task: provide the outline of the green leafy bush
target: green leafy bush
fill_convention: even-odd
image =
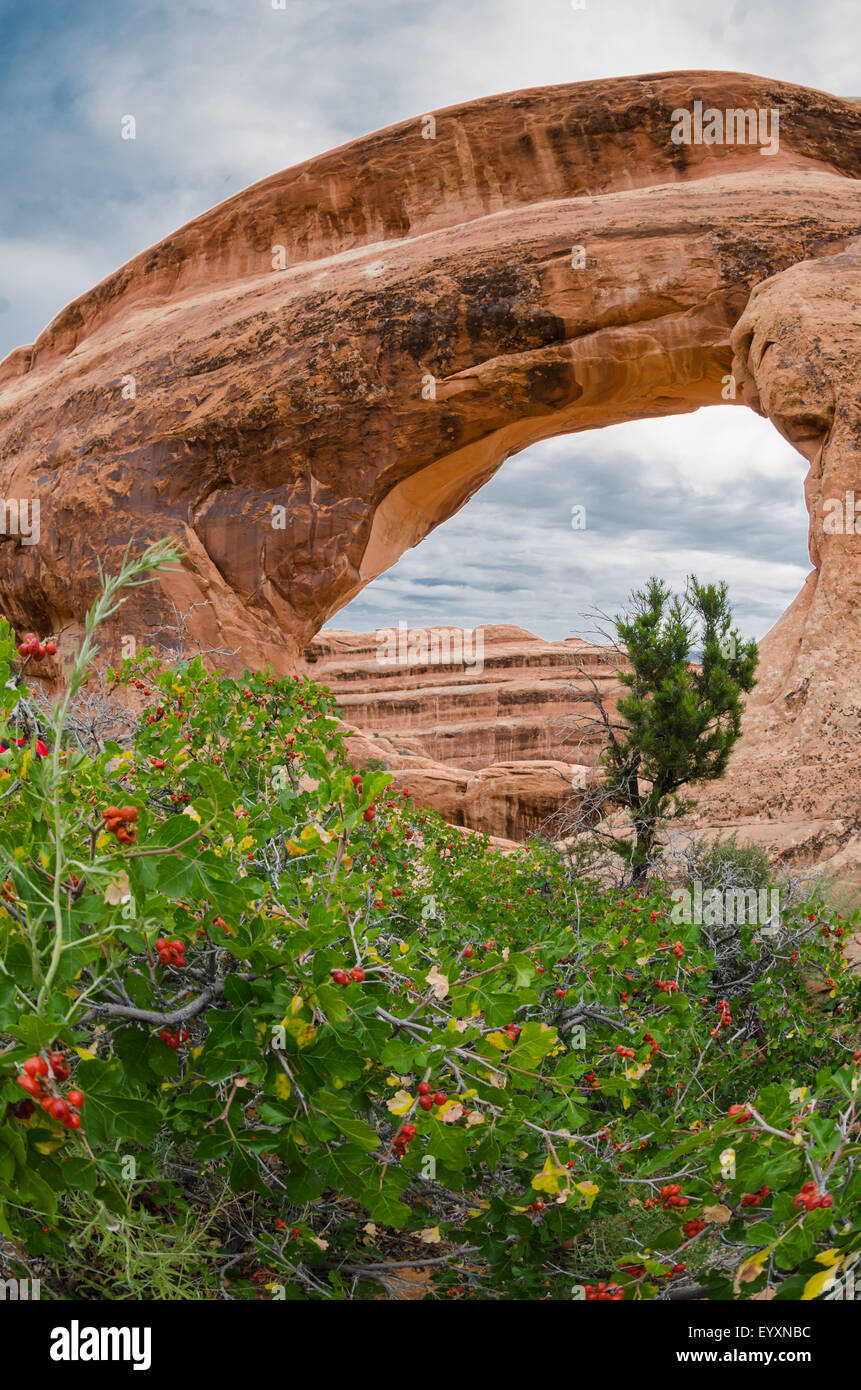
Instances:
[[[198,658],[165,669],[147,652],[115,675],[147,700],[132,742],[85,755],[67,736],[68,697],[41,731],[49,754],[15,743],[23,693],[12,633],[0,624],[0,686],[9,747],[0,760],[0,1232],[54,1271],[59,1295],[87,1261],[86,1296],[214,1296],[342,1299],[375,1297],[408,1267],[426,1270],[428,1298],[659,1298],[678,1285],[704,1286],[712,1299],[748,1298],[770,1283],[781,1298],[827,1297],[861,1249],[858,1152],[859,987],[844,962],[850,922],[824,920],[815,904],[791,908],[773,935],[745,931],[739,949],[751,968],[730,1001],[715,980],[715,959],[696,923],[675,925],[666,890],[625,896],[571,878],[551,846],[535,844],[505,856],[415,806],[409,788],[379,769],[356,772],[348,763],[329,694],[309,681],[248,672],[239,681],[207,670]],[[17,1077],[37,1072],[37,1096],[23,1094]]]

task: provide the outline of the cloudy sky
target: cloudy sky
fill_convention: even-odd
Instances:
[[[0,0],[0,355],[31,341],[62,306],[179,225],[263,176],[374,129],[448,104],[520,87],[683,68],[742,70],[787,79],[848,96],[861,95],[857,60],[858,0],[742,0],[710,6],[693,0],[541,0],[122,0]],[[808,568],[801,461],[767,424],[740,408],[727,407],[660,422],[646,422],[547,442],[512,459],[471,503],[337,616],[332,625],[372,628],[390,624],[517,622],[549,638],[578,630],[584,609],[618,606],[629,589],[653,571],[677,581],[693,568],[704,577],[727,577],[746,633],[761,635],[796,592]],[[586,506],[586,531],[570,530],[573,505]],[[137,139],[121,139],[122,119],[134,115]]]

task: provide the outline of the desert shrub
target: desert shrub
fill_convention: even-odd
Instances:
[[[708,888],[738,888],[758,890],[768,888],[775,883],[777,875],[766,850],[760,845],[748,842],[740,844],[734,831],[730,836],[694,842],[688,861],[688,883],[698,880]]]
[[[725,997],[712,950],[696,923],[675,925],[666,888],[626,894],[572,878],[552,846],[537,842],[505,857],[414,806],[409,788],[382,771],[350,768],[328,694],[308,681],[252,671],[234,680],[191,659],[165,667],[149,652],[117,673],[148,701],[131,740],[90,755],[66,737],[67,693],[44,724],[47,755],[12,740],[24,687],[9,625],[0,622],[0,699],[8,746],[0,763],[0,1232],[54,1272],[57,1291],[74,1282],[88,1296],[141,1295],[150,1258],[149,1296],[204,1296],[211,1286],[235,1298],[372,1299],[405,1267],[428,1268],[427,1298],[663,1298],[674,1284],[693,1281],[716,1299],[749,1298],[770,1284],[779,1299],[823,1297],[861,1249],[858,1154],[859,987],[844,963],[848,923],[805,903],[783,913],[779,940],[745,932],[737,950],[750,969],[742,1011]],[[83,680],[92,642],[71,672],[70,692]],[[804,981],[819,973],[826,993],[813,998]],[[90,626],[118,596],[110,587]]]

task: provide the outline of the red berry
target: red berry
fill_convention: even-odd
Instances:
[[[79,1090],[73,1089],[68,1091],[66,1098],[68,1104],[79,1110],[83,1107],[85,1100],[85,1095]]]
[[[16,1079],[17,1083],[27,1094],[36,1098],[41,1096],[41,1089],[38,1081],[28,1074],[22,1073]]]
[[[433,1104],[437,1106],[442,1106],[446,1101],[446,1095],[438,1090],[432,1097]]]
[[[342,969],[336,969],[331,971],[332,978],[335,983],[342,986],[347,984],[349,978],[346,971]]]
[[[81,1116],[75,1113],[70,1113],[65,1121],[66,1126],[71,1129],[81,1129]]]
[[[57,1120],[65,1122],[69,1116],[69,1108],[65,1100],[58,1098],[52,1101],[50,1109],[51,1115]]]
[[[421,1095],[419,1098],[419,1105],[423,1110],[428,1111],[433,1108],[434,1102],[431,1096],[427,1095]]]
[[[48,1066],[44,1059],[40,1056],[32,1056],[23,1062],[23,1069],[30,1077],[44,1076],[48,1074]]]
[[[351,979],[356,982],[362,982],[365,978],[365,972],[363,968],[356,966],[350,972]]]
[[[418,1084],[418,1091],[419,1095],[429,1095],[431,1092],[431,1086],[425,1081],[423,1081]]]

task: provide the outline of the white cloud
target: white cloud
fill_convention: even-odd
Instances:
[[[586,613],[594,608],[615,611],[650,574],[657,573],[679,589],[690,572],[711,580],[726,579],[744,635],[762,636],[797,593],[809,568],[806,558],[807,517],[801,485],[806,464],[769,423],[742,407],[717,407],[687,415],[632,423],[547,441],[511,458],[471,501],[329,621],[329,626],[370,630],[404,621],[413,626],[452,622],[468,628],[494,622],[515,622],[549,639],[584,632]],[[586,530],[572,530],[571,507],[586,506]]]

